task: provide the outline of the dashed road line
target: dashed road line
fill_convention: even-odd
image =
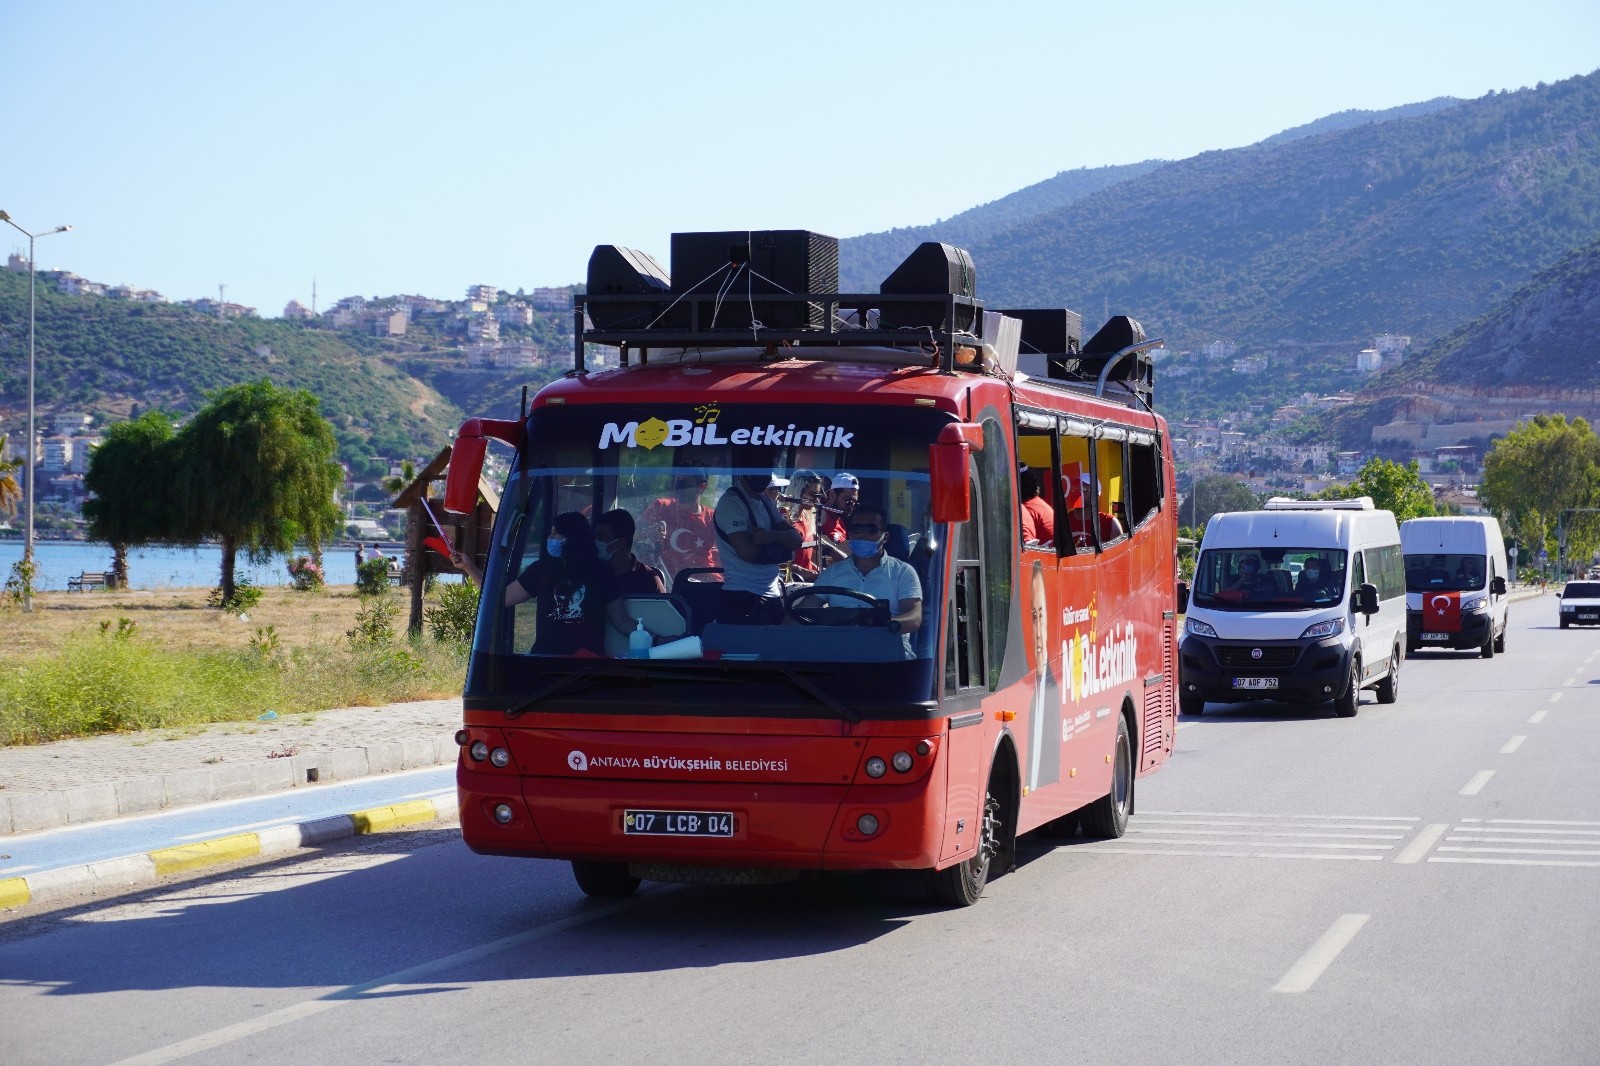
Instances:
[[[1499,751],[1499,754],[1511,754],[1515,752],[1527,738],[1526,735],[1514,735],[1508,741]]]
[[[1417,835],[1395,858],[1395,864],[1416,864],[1439,840],[1450,828],[1446,822],[1426,825]]]
[[[1482,789],[1495,774],[1495,770],[1483,770],[1474,775],[1460,791],[1459,795],[1477,795]]]
[[[1548,710],[1541,710],[1534,713],[1528,720],[1528,724],[1539,724],[1547,717]]]
[[[1284,975],[1272,989],[1276,992],[1290,994],[1302,993],[1310,989],[1371,918],[1368,914],[1347,914],[1341,916]]]
[[[1564,694],[1558,691],[1556,692],[1552,692],[1549,697],[1549,702],[1558,702]]]

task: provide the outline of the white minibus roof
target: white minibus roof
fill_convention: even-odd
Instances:
[[[1273,497],[1264,503],[1264,509],[1271,510],[1354,510],[1371,511],[1376,509],[1371,497],[1363,496],[1359,498],[1331,500],[1307,500],[1279,497]]]

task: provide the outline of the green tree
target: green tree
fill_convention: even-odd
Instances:
[[[1195,481],[1188,496],[1184,497],[1179,508],[1180,521],[1186,522],[1195,527],[1197,537],[1213,515],[1224,512],[1252,510],[1259,506],[1259,498],[1244,483],[1227,475],[1215,474],[1202,477]]]
[[[1563,524],[1563,510],[1600,506],[1600,439],[1582,417],[1568,422],[1564,415],[1536,415],[1496,443],[1484,460],[1480,496],[1521,543],[1536,551],[1547,546],[1547,539],[1560,523],[1568,526],[1569,547],[1577,548],[1572,539],[1575,532],[1580,545],[1589,545],[1593,515],[1575,515]]]
[[[179,461],[175,486],[180,518],[174,539],[191,544],[209,536],[220,539],[222,550],[220,589],[224,606],[232,601],[235,591],[234,568],[239,549],[256,562],[305,542],[314,552],[335,535],[343,523],[334,499],[343,474],[333,459],[336,443],[331,425],[318,412],[318,399],[308,391],[281,388],[264,379],[220,390],[178,434]]]
[[[170,418],[158,411],[151,411],[138,418],[110,426],[102,443],[92,452],[84,480],[85,491],[90,494],[82,509],[91,537],[108,542],[114,552],[112,586],[126,588],[128,547],[170,539],[174,510],[171,493],[178,456]]]
[[[1352,499],[1364,496],[1371,497],[1376,508],[1393,512],[1397,521],[1437,514],[1432,490],[1419,474],[1419,464],[1414,460],[1406,465],[1375,457],[1363,466],[1348,486],[1328,488],[1318,495],[1317,499]]]

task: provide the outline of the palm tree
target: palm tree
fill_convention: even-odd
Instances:
[[[22,489],[18,482],[17,475],[24,468],[26,460],[23,456],[7,460],[0,459],[0,514],[14,514],[23,497]],[[0,435],[0,454],[3,454],[8,438],[4,435]]]

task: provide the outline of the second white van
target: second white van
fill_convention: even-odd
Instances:
[[[1261,511],[1218,513],[1206,526],[1191,587],[1179,591],[1187,614],[1180,650],[1180,715],[1201,715],[1205,703],[1260,699],[1331,703],[1339,716],[1355,716],[1362,688],[1375,687],[1379,703],[1396,701],[1405,639],[1405,581],[1398,526],[1392,512],[1375,509],[1370,499],[1326,501],[1270,500]]]
[[[1410,519],[1399,527],[1405,563],[1407,595],[1407,653],[1423,648],[1475,649],[1486,659],[1504,650],[1508,619],[1507,556],[1497,519],[1483,516],[1444,516]]]

